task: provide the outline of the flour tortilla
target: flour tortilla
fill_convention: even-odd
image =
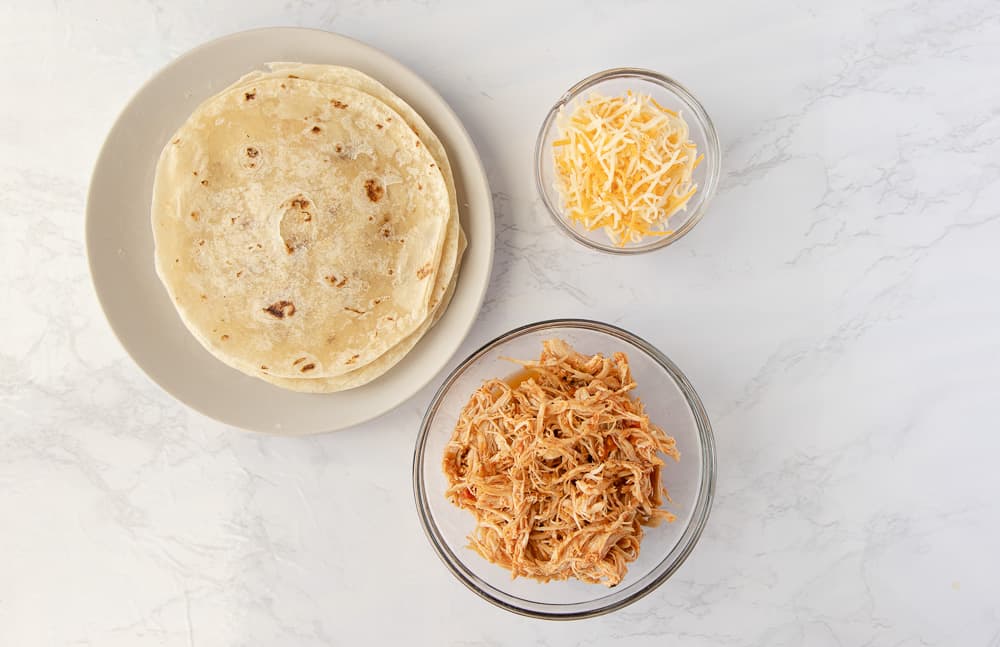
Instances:
[[[451,214],[442,253],[440,268],[432,302],[432,309],[440,302],[460,262],[462,253],[466,246],[465,234],[460,225],[457,197],[453,176],[445,148],[436,135],[421,116],[408,104],[385,86],[373,78],[355,69],[341,66],[284,62],[268,63],[269,72],[257,71],[250,72],[235,83],[233,87],[251,87],[260,80],[279,78],[297,78],[344,87],[352,88],[370,95],[388,106],[402,117],[437,163],[448,191]]]
[[[416,134],[438,164],[449,192],[451,212],[435,294],[440,300],[436,303],[432,302],[433,316],[408,337],[366,366],[334,378],[283,378],[263,373],[257,376],[265,381],[290,390],[317,393],[329,393],[357,387],[376,379],[402,360],[444,313],[453,293],[457,277],[456,272],[467,243],[464,233],[461,228],[454,182],[446,152],[441,142],[416,111],[381,83],[354,69],[337,66],[294,63],[270,63],[270,72],[256,71],[244,76],[236,85],[251,88],[255,82],[267,78],[284,78],[292,77],[354,88],[367,93],[384,102],[401,115]]]
[[[433,157],[419,144],[403,119],[386,104],[356,89],[302,79],[270,78],[255,82],[252,91],[234,86],[201,105],[166,146],[158,164],[152,212],[157,269],[185,323],[202,344],[223,361],[244,372],[289,377],[335,377],[367,365],[419,329],[432,313],[436,284],[451,212],[449,191]]]
[[[265,381],[289,390],[312,393],[330,393],[358,387],[368,383],[379,377],[391,369],[404,358],[444,313],[453,295],[458,275],[455,273],[432,317],[427,320],[412,334],[378,358],[364,367],[343,375],[330,378],[282,378],[264,374],[257,376]],[[466,242],[463,235],[458,248],[459,257],[464,251]]]

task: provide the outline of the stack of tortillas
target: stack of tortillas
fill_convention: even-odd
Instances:
[[[185,325],[206,349],[230,366],[281,387],[297,391],[332,392],[360,386],[380,376],[402,359],[443,313],[451,297],[466,240],[460,225],[453,176],[442,144],[415,110],[379,82],[351,68],[284,63],[270,65],[269,72],[253,72],[199,106],[164,148],[157,167],[152,208],[156,269]]]

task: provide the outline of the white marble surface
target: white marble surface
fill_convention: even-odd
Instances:
[[[68,2],[17,0],[0,7],[3,102],[0,111],[0,552],[0,645],[604,645],[1000,645],[1000,253],[1000,6],[994,1],[630,3],[624,12],[599,2],[573,9],[543,3],[227,2]],[[441,565],[419,529],[410,488],[410,460],[418,418],[440,378],[390,415],[351,431],[308,439],[260,438],[214,424],[168,398],[125,356],[101,316],[87,274],[81,237],[89,172],[106,131],[131,93],[169,59],[208,39],[245,28],[291,24],[325,28],[360,38],[401,59],[433,84],[463,118],[480,149],[496,196],[496,267],[486,306],[461,353],[517,324],[546,317],[579,315],[618,322],[659,345],[690,375],[714,422],[719,452],[718,496],[706,533],[687,564],[656,593],[618,614],[566,625],[507,615],[468,593]],[[544,215],[531,182],[531,150],[540,118],[564,88],[593,71],[622,64],[653,67],[689,84],[716,120],[726,153],[722,188],[706,220],[677,246],[639,259],[616,259],[588,252],[557,232]]]

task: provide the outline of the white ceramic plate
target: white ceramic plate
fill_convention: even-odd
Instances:
[[[307,434],[337,430],[367,421],[399,405],[428,383],[455,353],[478,314],[487,286],[492,263],[494,227],[490,189],[476,149],[456,115],[429,85],[391,57],[360,42],[328,32],[295,28],[271,28],[238,33],[207,43],[176,59],[141,88],[122,112],[108,136],[95,166],[87,206],[86,237],[90,268],[97,295],[114,332],[128,352],[147,375],[175,398],[209,417],[244,429],[281,434]],[[185,328],[155,273],[150,215],[151,192],[156,162],[167,140],[201,102],[231,84],[242,75],[273,60],[351,66],[376,78],[405,100],[427,121],[446,147],[456,183],[462,224],[469,240],[452,302],[443,317],[396,367],[368,385],[341,393],[317,395],[288,392],[237,372],[210,355]]]

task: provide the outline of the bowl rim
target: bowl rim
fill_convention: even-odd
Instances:
[[[455,577],[478,596],[499,607],[519,615],[548,620],[575,620],[603,615],[622,608],[648,595],[674,574],[690,554],[701,535],[707,522],[714,497],[716,478],[716,459],[714,435],[702,402],[688,379],[672,361],[648,342],[636,335],[614,325],[587,319],[564,318],[545,320],[520,326],[498,336],[474,351],[453,370],[435,393],[422,419],[413,458],[413,484],[416,507],[423,530],[438,556]],[[670,375],[682,392],[696,422],[702,458],[702,468],[698,494],[691,517],[678,541],[658,564],[640,580],[626,588],[590,601],[562,604],[529,601],[499,590],[482,580],[466,566],[448,546],[430,511],[423,471],[427,442],[431,425],[443,398],[458,378],[473,364],[488,352],[507,341],[532,333],[559,327],[575,328],[604,333],[635,345],[653,359]],[[601,604],[606,598],[614,598]]]
[[[564,93],[548,112],[537,135],[534,153],[534,171],[536,188],[550,216],[561,229],[577,242],[591,249],[614,255],[630,255],[650,252],[664,248],[684,237],[700,222],[717,190],[721,175],[721,145],[715,125],[701,103],[687,88],[671,77],[649,69],[630,67],[620,67],[600,71],[581,80]],[[544,163],[543,152],[544,141],[561,109],[585,91],[602,82],[622,78],[635,78],[657,85],[671,92],[688,105],[705,134],[707,147],[706,154],[708,167],[706,181],[700,189],[702,196],[697,209],[682,226],[669,235],[661,237],[650,243],[633,247],[620,247],[595,241],[582,234],[568,222],[561,209],[551,198],[542,176]]]

